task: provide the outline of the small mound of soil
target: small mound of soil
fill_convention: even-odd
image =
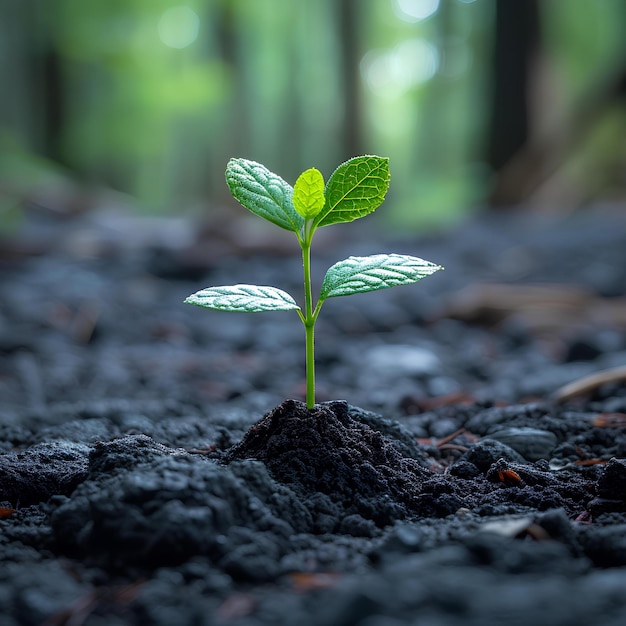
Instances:
[[[342,516],[359,515],[381,527],[416,512],[416,505],[422,483],[430,474],[418,459],[406,456],[405,443],[390,432],[384,433],[359,420],[360,412],[341,401],[318,404],[309,410],[303,402],[287,400],[270,412],[247,432],[242,441],[225,453],[228,461],[253,458],[262,461],[275,479],[294,488],[306,497],[318,494],[326,494],[335,506],[342,507]]]

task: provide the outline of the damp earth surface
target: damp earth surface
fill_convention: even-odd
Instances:
[[[172,225],[166,222],[149,237],[118,236],[130,227],[124,221],[112,230],[91,214],[60,222],[35,216],[27,237],[3,251],[0,270],[0,622],[4,626],[200,625],[493,626],[505,624],[622,626],[626,613],[626,218],[606,209],[555,219],[512,215],[477,218],[450,233],[427,237],[385,237],[368,225],[322,240],[313,268],[318,277],[340,257],[396,250],[435,261],[447,269],[418,285],[327,302],[317,330],[318,404],[309,410],[304,403],[303,329],[291,313],[243,315],[208,312],[181,304],[187,294],[211,284],[238,283],[271,284],[298,294],[300,266],[278,239],[254,243],[211,231],[171,240]]]

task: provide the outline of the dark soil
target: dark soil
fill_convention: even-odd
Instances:
[[[563,220],[505,216],[470,221],[455,233],[418,240],[379,241],[365,226],[350,225],[334,239],[320,238],[316,275],[341,257],[391,251],[416,254],[447,267],[419,285],[326,302],[318,324],[318,404],[309,411],[301,401],[304,389],[302,326],[292,314],[221,315],[181,304],[185,296],[204,286],[238,282],[272,284],[299,294],[299,260],[271,252],[284,249],[283,240],[235,249],[207,233],[203,242],[171,242],[171,223],[142,241],[118,237],[89,215],[63,223],[35,218],[23,238],[4,250],[0,272],[0,622],[1,626],[232,625],[424,626],[579,625],[623,626],[626,619],[626,376],[616,369],[626,364],[626,218],[615,213],[592,211]],[[586,377],[609,370],[615,375],[584,385]]]

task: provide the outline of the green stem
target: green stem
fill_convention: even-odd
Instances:
[[[315,404],[315,373],[314,350],[314,324],[305,324],[306,346],[306,400],[307,408],[311,409]]]
[[[304,284],[305,306],[304,317],[303,321],[305,329],[306,371],[306,405],[310,409],[315,405],[315,371],[314,348],[314,328],[317,315],[314,314],[312,298],[311,273],[310,252],[312,233],[305,232],[304,237],[301,243],[304,275]]]

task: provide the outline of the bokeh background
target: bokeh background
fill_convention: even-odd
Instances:
[[[0,0],[0,228],[6,233],[17,229],[25,211],[35,208],[64,213],[80,212],[104,205],[148,215],[203,216],[230,202],[223,174],[228,157],[239,156],[260,161],[292,183],[300,171],[316,165],[327,177],[338,163],[356,154],[373,153],[391,157],[392,188],[382,220],[389,229],[422,229],[453,223],[472,211],[500,209],[520,205],[544,211],[569,211],[592,205],[626,201],[626,2],[619,0],[245,0]]]

